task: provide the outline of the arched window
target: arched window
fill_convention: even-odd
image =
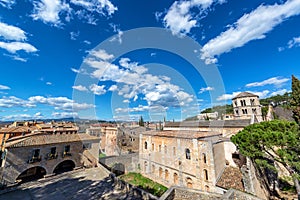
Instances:
[[[152,144],[152,151],[156,150],[153,148],[155,147],[153,142]]]
[[[188,177],[187,179],[186,177],[186,184],[188,188],[192,188],[193,186],[192,179]]]
[[[162,178],[162,175],[163,171],[161,167],[159,167],[159,177]]]
[[[207,182],[208,178],[208,172],[205,168],[203,171],[204,171],[204,178]]]
[[[209,192],[210,188],[209,190],[209,186],[205,185],[205,191],[208,192]]]
[[[175,173],[173,175],[173,180],[174,184],[178,185],[178,175],[179,174]]]
[[[187,148],[185,149],[186,159],[189,159],[190,161],[191,157],[190,150]]]
[[[144,147],[146,150],[147,148],[147,142],[145,140]]]
[[[165,171],[165,180],[168,180],[169,178],[169,173],[167,169]]]
[[[152,169],[151,169],[153,176],[155,173],[155,165],[152,165]]]
[[[207,163],[206,154],[204,153],[202,154],[203,162],[203,163]]]
[[[144,163],[144,172],[147,173],[147,170],[148,164],[146,160]]]

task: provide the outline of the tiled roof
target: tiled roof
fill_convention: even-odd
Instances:
[[[39,133],[28,136],[20,137],[16,138],[12,138],[7,141],[5,146],[8,147],[13,147],[32,146],[37,146],[49,144],[65,143],[82,141],[95,140],[99,140],[99,138],[97,137],[91,136],[87,134],[44,134]]]
[[[232,188],[235,189],[242,191],[244,191],[244,188],[242,180],[243,177],[241,172],[239,168],[229,166],[225,168],[221,176],[217,182],[216,185],[223,188],[228,189]]]
[[[20,126],[18,127],[1,128],[0,130],[0,133],[21,133],[25,132],[26,133],[31,132],[31,131],[36,129],[35,127]]]
[[[240,119],[238,120],[221,120],[203,121],[191,121],[173,122],[166,122],[165,126],[163,127],[190,127],[194,128],[199,127],[244,127],[248,125],[250,125],[250,119]]]
[[[260,96],[247,92],[242,92],[240,93],[236,96],[233,98],[233,100],[237,98],[248,97],[258,97]]]
[[[182,138],[195,139],[199,139],[207,137],[216,136],[221,136],[222,134],[217,132],[213,132],[203,131],[204,132],[199,131],[195,132],[197,131],[148,131],[141,134],[146,135],[147,135],[163,137],[173,137]]]

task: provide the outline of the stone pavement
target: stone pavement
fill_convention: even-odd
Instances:
[[[25,183],[17,187],[17,189],[13,191],[6,193],[0,195],[0,200],[62,200],[89,199],[94,200],[99,199],[103,200],[132,199],[137,200],[142,199],[142,197],[132,193],[131,192],[127,193],[122,190],[118,190],[111,179],[108,176],[108,172],[104,170],[100,167],[94,168],[75,171],[70,172],[56,176],[51,177],[42,179],[32,182]]]

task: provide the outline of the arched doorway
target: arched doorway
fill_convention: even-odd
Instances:
[[[16,180],[17,180],[22,182],[20,183],[25,182],[36,180],[44,177],[45,174],[46,176],[46,171],[43,167],[37,166],[35,167],[33,167],[26,170],[19,175]]]
[[[55,168],[53,172],[55,174],[64,173],[62,172],[72,171],[75,167],[75,163],[71,160],[66,160],[58,164]]]
[[[111,171],[115,174],[117,175],[115,176],[123,175],[125,172],[125,165],[121,163],[115,163],[111,169]]]

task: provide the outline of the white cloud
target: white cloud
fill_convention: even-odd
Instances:
[[[283,95],[284,94],[287,92],[291,92],[286,89],[282,89],[271,93],[269,96]]]
[[[79,30],[78,32],[70,32],[70,39],[73,40],[77,40],[77,39],[80,34]]]
[[[5,116],[0,117],[3,118],[0,120],[5,121],[10,121],[21,120],[32,119],[32,116],[28,114],[19,114],[15,115],[11,115]]]
[[[75,4],[75,5],[83,7],[85,9],[90,12],[96,12],[103,15],[108,15],[110,16],[115,13],[114,12],[118,10],[118,8],[112,4],[109,0],[71,0],[71,3]]]
[[[88,90],[85,86],[79,85],[75,86],[72,86],[73,89],[80,91],[88,91]]]
[[[10,90],[11,88],[7,86],[3,85],[0,84],[0,90]]]
[[[207,91],[211,91],[215,89],[213,87],[209,87],[209,86],[205,88],[201,88],[199,92],[199,94],[203,93]]]
[[[218,0],[220,1],[212,0],[192,0],[188,1],[175,1],[171,6],[167,13],[163,19],[164,25],[167,29],[168,27],[174,35],[182,34],[186,34],[190,32],[191,28],[196,27],[197,25],[197,21],[191,12],[190,12],[192,8],[196,7],[200,10],[200,14],[211,6],[214,2],[222,3],[226,2],[224,1]],[[160,14],[156,13],[156,18],[160,18]]]
[[[0,100],[0,107],[10,108],[13,107],[35,107],[35,104],[29,101],[18,98],[14,96],[8,96],[10,97],[3,96]]]
[[[78,113],[74,112],[55,112],[51,114],[51,116],[58,119],[61,118],[73,118],[71,117],[75,118],[78,117]]]
[[[296,0],[287,0],[284,4],[266,5],[268,6],[262,5],[260,6],[249,14],[245,14],[234,24],[229,27],[230,28],[215,38],[211,39],[208,43],[203,46],[202,50],[201,58],[208,64],[217,62],[216,56],[218,56],[224,53],[229,52],[233,49],[243,46],[250,41],[255,40],[262,39],[266,37],[266,33],[270,32],[274,27],[281,23],[286,19],[292,16],[300,14],[300,1]]]
[[[294,37],[293,39],[288,42],[288,48],[299,47],[300,45],[300,37]]]
[[[95,57],[104,61],[106,61],[110,60],[114,58],[114,55],[110,54],[108,54],[105,50],[101,49],[97,50],[92,50],[90,53],[89,51],[90,55],[91,55]]]
[[[7,23],[0,22],[0,36],[2,37],[6,40],[11,40],[22,41],[26,40],[26,35],[25,31],[24,31],[18,27],[16,27],[11,25],[5,24]]]
[[[271,78],[270,78],[261,82],[255,82],[247,84],[246,83],[246,87],[258,87],[268,85],[272,85],[279,86],[288,81],[290,80],[287,78],[273,77]]]
[[[107,90],[111,91],[115,91],[119,89],[118,88],[117,85],[111,85],[109,89]]]
[[[32,16],[34,20],[41,20],[45,23],[49,23],[54,25],[58,25],[61,24],[60,15],[60,14],[64,13],[68,13],[67,14],[71,12],[71,10],[70,6],[66,3],[60,0],[42,0],[40,1],[34,1],[33,6],[34,4],[34,10]]]
[[[18,51],[22,50],[28,53],[36,52],[38,50],[35,47],[30,44],[21,42],[11,42],[7,43],[3,42],[0,41],[0,48],[2,48],[10,52],[11,53],[16,53]]]
[[[0,5],[6,8],[10,9],[13,4],[15,4],[15,0],[0,0]]]
[[[52,83],[50,82],[46,82],[46,85],[52,85]]]
[[[99,85],[93,84],[91,85],[89,86],[91,87],[89,87],[92,92],[97,95],[102,95],[106,93],[105,86],[106,85],[97,86]]]

